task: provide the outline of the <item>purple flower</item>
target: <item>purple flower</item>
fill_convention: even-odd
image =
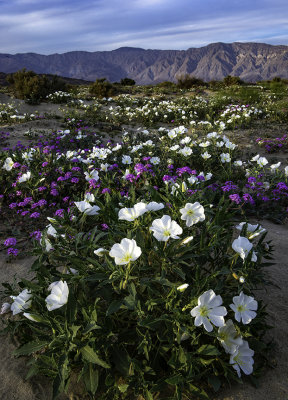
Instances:
[[[22,213],[21,211],[21,216],[25,216],[25,215],[29,214],[29,211],[23,211]]]
[[[9,206],[10,209],[12,209],[16,207],[17,207],[17,203],[11,203]]]
[[[63,200],[62,198],[63,202],[68,202],[69,200],[69,196],[64,197]]]
[[[47,166],[48,164],[47,160],[46,162],[43,162],[42,165],[43,168]]]
[[[249,204],[253,205],[255,204],[255,202],[250,194],[246,193],[242,195],[243,200],[247,203],[251,203]]]
[[[48,187],[42,186],[37,189],[37,190],[41,192],[47,190],[47,188]]]
[[[8,238],[4,241],[4,245],[7,246],[12,246],[16,245],[17,241],[16,238],[10,237],[12,238]]]
[[[16,162],[13,164],[13,168],[17,168],[21,167],[21,164],[19,162]]]
[[[35,240],[40,241],[40,240],[42,236],[42,235],[41,231],[32,231],[34,232],[30,233],[30,238],[34,238]]]
[[[74,176],[71,180],[71,183],[78,183],[79,182],[79,178],[75,177]]]
[[[39,218],[41,214],[37,212],[35,212],[31,214],[30,217],[31,218]]]
[[[57,190],[58,189],[52,189],[50,192],[51,195],[56,196],[59,194]]]
[[[101,223],[101,229],[104,231],[109,229],[109,226],[107,224],[103,223],[102,225]]]
[[[64,211],[66,210],[62,209],[58,209],[57,211],[56,209],[55,216],[58,216],[62,218],[64,217]]]
[[[18,249],[11,247],[9,249],[8,247],[7,253],[8,255],[12,255],[16,257],[18,255],[19,251]]]
[[[241,202],[241,197],[237,194],[231,194],[233,195],[229,195],[230,200],[236,203],[236,204],[240,204]]]
[[[104,188],[101,193],[103,194],[107,193],[111,193],[111,189],[107,188]]]

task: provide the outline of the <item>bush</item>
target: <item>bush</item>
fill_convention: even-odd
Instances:
[[[224,87],[225,86],[229,86],[240,85],[244,83],[238,76],[231,76],[230,75],[226,76],[223,80]]]
[[[108,97],[112,96],[117,94],[117,90],[115,86],[104,78],[100,78],[95,81],[90,87],[90,94],[91,94],[99,98]]]
[[[24,68],[25,69],[20,70],[15,73],[8,75],[7,80],[13,87],[15,94],[18,98],[23,99],[29,103],[34,104],[38,104],[42,100],[49,94],[58,90],[65,90],[67,85],[56,76],[54,76],[50,79],[44,75],[38,75],[33,71],[28,71]]]
[[[177,77],[177,84],[178,88],[183,89],[190,89],[194,87],[197,87],[206,85],[204,81],[195,77],[191,76],[187,74],[188,75],[182,76],[181,75],[178,79]]]
[[[120,84],[124,86],[134,86],[136,84],[135,80],[131,79],[126,77],[126,78],[121,79]]]

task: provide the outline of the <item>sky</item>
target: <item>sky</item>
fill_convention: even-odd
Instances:
[[[288,45],[288,0],[142,0],[0,0],[0,53],[7,53],[11,54],[31,52],[45,54],[62,53],[75,50],[92,51],[114,50],[120,47],[138,47],[146,49],[183,50],[194,47],[201,47],[211,43],[220,42],[228,43],[237,42],[257,42]]]

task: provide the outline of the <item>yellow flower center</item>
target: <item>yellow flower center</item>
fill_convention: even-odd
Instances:
[[[128,252],[126,253],[125,253],[121,260],[122,261],[124,261],[128,263],[132,258],[131,254]]]
[[[209,312],[208,308],[206,308],[208,307],[204,305],[202,306],[201,306],[199,311],[201,316],[203,317],[207,317]]]
[[[238,305],[237,307],[237,311],[242,312],[246,311],[246,307],[247,309],[246,305]]]
[[[163,235],[167,237],[170,236],[170,231],[169,230],[165,230],[163,233]]]

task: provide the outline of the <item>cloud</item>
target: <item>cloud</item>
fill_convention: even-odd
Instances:
[[[151,0],[85,0],[80,2],[76,0],[12,0],[8,2],[0,0],[0,52],[14,53],[19,52],[38,52],[44,54],[77,50],[95,51],[100,50],[111,50],[119,47],[126,46],[161,49],[186,49],[190,47],[198,47],[214,42],[255,41],[275,44],[279,43],[288,44],[288,2],[283,0],[260,0],[248,1],[226,0]]]

